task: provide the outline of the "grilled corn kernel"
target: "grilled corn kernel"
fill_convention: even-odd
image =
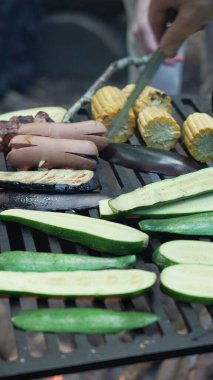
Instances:
[[[194,159],[198,161],[203,162],[213,161],[213,118],[207,114],[203,113],[194,113],[190,115],[185,121],[183,125],[183,134],[184,142],[188,150]]]
[[[108,128],[110,127],[114,118],[123,107],[127,99],[120,89],[116,87],[110,86],[105,86],[98,90],[92,98],[91,103],[91,108],[94,119],[101,122]],[[120,131],[118,136],[114,140],[114,142],[119,142],[119,143],[127,141],[133,134],[135,130],[136,123],[136,119],[134,113],[132,109],[130,109],[127,119],[127,123],[125,124],[123,129]]]
[[[133,110],[136,115],[137,118],[140,111],[142,111],[145,107],[152,106],[156,106],[161,108],[165,110],[169,113],[173,112],[172,111],[171,97],[166,94],[166,93],[161,91],[158,89],[148,86],[146,86],[139,96],[135,103],[133,107]],[[130,84],[128,85],[122,89],[122,91],[127,98],[129,97],[133,90],[134,90],[135,86],[134,84]]]
[[[153,147],[168,150],[172,149],[176,144],[181,134],[180,126],[176,122],[174,118],[166,111],[158,107],[147,107],[139,113],[138,120],[138,125],[140,133],[143,139],[148,147]]]

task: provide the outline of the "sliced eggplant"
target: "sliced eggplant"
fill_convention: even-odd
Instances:
[[[11,189],[40,191],[60,193],[90,192],[96,190],[100,188],[100,184],[96,173],[92,171],[88,170],[52,169],[53,170],[31,171],[3,172],[0,172],[0,188],[7,189]]]
[[[96,192],[92,193],[65,194],[57,194],[49,193],[18,191],[0,191],[0,210],[3,210],[12,208],[38,210],[61,211],[73,210],[88,209],[94,208],[98,206],[100,200],[108,198],[108,195]]]
[[[120,165],[128,168],[140,171],[147,172],[152,172],[160,174],[174,176],[191,172],[198,170],[203,167],[197,163],[193,160],[182,156],[178,154],[163,150],[155,148],[149,148],[138,145],[121,144],[111,143],[100,153],[100,157],[114,164]]]

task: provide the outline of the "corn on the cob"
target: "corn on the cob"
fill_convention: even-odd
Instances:
[[[105,86],[98,90],[92,98],[91,103],[91,108],[94,119],[101,122],[108,128],[111,126],[113,119],[117,114],[123,107],[127,99],[120,89],[116,87],[110,86]],[[127,120],[127,123],[124,128],[118,136],[114,138],[114,142],[119,142],[119,143],[127,141],[133,134],[135,130],[136,123],[136,119],[134,113],[132,109],[130,109]]]
[[[126,85],[122,90],[121,89],[122,93],[126,96],[127,100],[132,93],[135,87],[135,84],[130,84]],[[140,95],[141,97],[141,94]]]
[[[153,147],[168,150],[172,149],[176,144],[179,138],[181,133],[180,126],[176,122],[174,118],[166,111],[158,107],[147,107],[139,113],[138,121],[138,125],[140,133],[143,139],[148,147]]]
[[[148,86],[146,86],[139,96],[135,103],[133,107],[133,110],[136,115],[137,118],[140,111],[142,111],[145,107],[152,106],[157,106],[165,110],[169,113],[173,112],[172,111],[171,97],[166,94],[166,93],[161,91],[158,89]],[[129,84],[122,89],[122,91],[127,98],[129,97],[133,90],[134,90],[135,86],[134,84]]]
[[[194,113],[190,115],[185,121],[183,125],[183,132],[184,142],[188,150],[194,159],[198,161],[203,162],[213,161],[213,118],[207,114],[203,113]]]

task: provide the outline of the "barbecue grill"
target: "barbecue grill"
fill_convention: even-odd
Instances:
[[[4,297],[0,299],[0,329],[4,331],[4,336],[0,338],[0,379],[30,379],[59,374],[72,373],[88,370],[152,360],[160,360],[173,357],[213,351],[213,333],[212,329],[213,307],[201,305],[177,302],[162,293],[157,283],[154,289],[145,295],[124,300],[108,298],[102,300],[84,299],[65,300],[61,299],[42,299],[30,297]],[[10,321],[10,317],[21,310],[44,307],[69,307],[67,306],[108,308],[116,310],[141,310],[152,311],[160,316],[160,321],[143,329],[118,334],[100,335],[49,334],[26,332],[14,329]],[[0,223],[0,251],[15,250],[25,250],[55,252],[75,252],[87,255],[96,253],[80,245],[54,238],[43,233],[14,223]],[[113,194],[130,191],[139,186],[166,178],[156,174],[139,172],[109,163],[99,159],[99,176],[103,192]],[[175,117],[181,124],[190,112],[203,112],[210,111],[210,102],[195,97],[182,96],[173,98],[173,104]],[[159,270],[151,261],[151,255],[154,248],[165,241],[175,239],[172,235],[151,234],[149,246],[142,255],[138,255],[136,267],[154,271],[159,274]],[[83,215],[88,215],[95,218],[99,217],[98,208],[78,211]],[[179,154],[188,155],[185,148],[180,142],[175,149]],[[7,170],[4,154],[0,155],[0,170]],[[143,144],[139,136],[135,135],[129,141],[133,144]],[[137,221],[132,220],[124,223],[137,227]],[[81,113],[88,115],[87,110],[83,108],[77,117],[81,117]],[[5,341],[9,342],[8,349],[5,348]]]

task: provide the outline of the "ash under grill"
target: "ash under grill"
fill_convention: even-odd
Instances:
[[[213,308],[195,304],[186,304],[177,302],[161,293],[158,283],[152,291],[145,295],[126,300],[106,298],[102,300],[84,299],[65,300],[61,299],[39,299],[31,297],[11,298],[4,297],[0,299],[0,379],[30,379],[54,374],[69,373],[137,362],[162,359],[189,354],[209,352],[213,350],[213,333],[212,328]],[[132,332],[124,332],[119,334],[97,335],[49,334],[25,332],[14,329],[10,321],[11,316],[22,310],[46,307],[96,307],[123,310],[152,311],[158,314],[161,318],[159,322],[140,330]],[[87,255],[94,254],[95,252],[79,245],[57,239],[32,229],[11,222],[5,224],[0,222],[0,251],[15,250],[27,250],[49,252],[73,252]],[[106,161],[100,160],[99,165],[99,174],[103,192],[115,193],[129,191],[139,186],[166,178],[156,174],[142,173],[107,163]],[[175,118],[181,123],[189,113],[197,111],[204,112],[199,99],[183,96],[173,98]],[[142,255],[138,255],[136,267],[154,271],[159,274],[157,267],[150,262],[153,249],[160,244],[175,237],[171,235],[152,234],[149,246]],[[98,218],[98,209],[95,208],[79,212],[80,214]],[[179,154],[188,155],[185,148],[180,142],[175,149]],[[0,155],[0,170],[7,170],[3,153]],[[139,136],[135,136],[130,139],[132,144],[142,143]],[[127,221],[130,226],[137,226],[137,221]]]

